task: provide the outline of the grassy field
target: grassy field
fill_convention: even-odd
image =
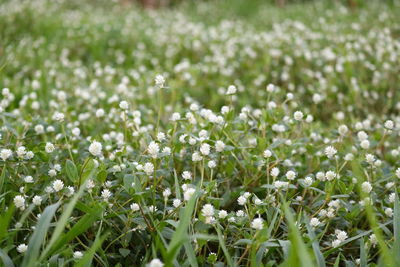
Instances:
[[[135,5],[113,1],[41,0],[0,1],[0,209],[0,266],[306,266],[397,266],[400,259],[400,208],[397,194],[400,179],[400,1],[361,1],[354,10],[336,1],[308,1],[286,5],[283,9],[259,0],[210,1],[200,2],[188,1],[159,10],[144,10]]]

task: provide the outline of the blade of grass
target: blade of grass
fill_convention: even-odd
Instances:
[[[86,181],[80,188],[79,190],[74,196],[68,204],[57,223],[57,225],[49,242],[45,249],[42,253],[39,260],[43,260],[48,254],[48,253],[54,244],[59,238],[66,225],[67,224],[71,214],[78,200],[83,193],[86,187]],[[93,171],[92,169],[92,173],[93,175]]]
[[[314,266],[313,262],[310,256],[306,246],[295,223],[293,216],[289,209],[287,202],[283,202],[283,206],[286,219],[288,223],[289,229],[289,236],[291,243],[290,254],[295,253],[296,256],[300,262],[301,266]]]
[[[325,267],[326,265],[325,260],[319,246],[318,240],[315,235],[314,231],[311,226],[308,217],[305,218],[306,225],[310,239],[312,242],[312,247],[319,267]]]
[[[175,259],[180,248],[186,241],[188,239],[187,230],[190,224],[192,216],[194,210],[194,206],[198,197],[198,192],[196,192],[191,198],[181,213],[179,223],[172,237],[168,247],[167,252],[168,257],[166,260],[167,263],[172,263]]]
[[[223,252],[227,261],[228,266],[235,266],[235,265],[232,260],[232,258],[229,253],[226,247],[225,243],[224,238],[221,232],[220,227],[218,224],[215,228],[217,232],[219,241],[219,245],[220,245]]]
[[[0,258],[2,259],[4,266],[5,267],[14,267],[14,265],[10,257],[1,249],[0,250]]]
[[[26,267],[35,266],[39,261],[39,251],[41,247],[47,233],[49,229],[51,221],[56,211],[60,205],[60,201],[54,204],[45,208],[35,228],[35,230],[28,244],[28,248],[26,252],[21,266]]]

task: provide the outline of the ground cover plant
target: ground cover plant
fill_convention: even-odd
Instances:
[[[171,8],[144,10],[130,3],[77,1],[20,0],[0,2],[0,263],[5,266],[362,266],[397,266],[400,253],[400,215],[398,193],[400,174],[400,34],[399,3],[367,1],[352,10],[342,3],[321,1],[289,4],[283,8],[258,1],[248,5],[239,0],[230,2],[181,3]]]

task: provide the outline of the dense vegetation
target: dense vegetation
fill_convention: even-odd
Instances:
[[[339,2],[310,1],[278,7],[257,1],[246,4],[239,0],[180,4],[168,9],[144,10],[128,2],[47,0],[19,1],[0,2],[0,134],[0,258],[4,266],[186,266],[377,266],[395,266],[400,259],[400,207],[397,195],[400,176],[400,35],[399,2],[366,1],[351,9]]]

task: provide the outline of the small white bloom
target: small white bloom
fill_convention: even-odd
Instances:
[[[23,253],[27,251],[28,247],[26,244],[21,244],[17,246],[17,250],[19,253]]]
[[[152,163],[148,162],[146,163],[145,164],[143,169],[146,174],[149,175],[153,174],[154,170],[154,165]]]
[[[158,76],[157,74],[154,80],[157,87],[162,88],[163,88],[165,83],[165,79],[162,75],[158,74]]]
[[[207,204],[203,206],[202,211],[201,211],[203,216],[208,217],[210,217],[214,215],[214,209],[213,205],[209,204]]]
[[[15,196],[13,201],[15,206],[16,207],[22,210],[26,209],[25,208],[25,199],[22,195],[19,195]]]
[[[272,156],[272,152],[268,149],[267,149],[263,152],[263,156],[266,158],[270,158]]]
[[[48,142],[47,142],[45,146],[45,151],[48,153],[52,153],[55,149],[54,145],[52,143]]]
[[[320,225],[321,222],[320,221],[318,218],[312,218],[310,221],[310,225],[313,227],[318,227],[316,226]]]
[[[94,156],[101,156],[102,152],[102,144],[100,142],[94,141],[90,144],[90,145],[88,149],[90,153]]]
[[[334,147],[330,146],[329,146],[325,148],[325,153],[327,157],[331,159],[337,152],[337,151]]]
[[[119,103],[119,107],[124,110],[127,110],[129,107],[129,103],[126,101],[122,101]]]
[[[130,206],[131,210],[134,212],[141,210],[140,209],[139,205],[136,203],[132,203]]]
[[[81,259],[83,257],[83,253],[80,251],[74,251],[73,256],[74,259]]]
[[[361,186],[363,192],[368,193],[370,193],[372,190],[372,186],[369,182],[365,181],[367,182],[363,182]]]
[[[294,118],[296,121],[300,121],[302,120],[304,115],[303,114],[301,111],[296,111],[294,114]]]
[[[32,199],[32,203],[37,206],[41,205],[42,199],[42,197],[37,195]]]
[[[256,218],[252,221],[251,226],[251,227],[257,230],[259,230],[263,229],[264,225],[263,220],[262,218]]]
[[[153,259],[148,265],[148,267],[163,267],[164,265],[161,260],[160,261],[157,257],[156,259]]]
[[[59,179],[55,180],[52,184],[52,188],[53,188],[55,192],[58,192],[62,190],[64,186],[64,183],[60,180]]]
[[[101,197],[105,200],[103,201],[108,201],[108,200],[112,195],[111,191],[107,189],[103,189],[101,195]]]
[[[226,218],[228,214],[226,210],[221,210],[218,212],[218,216],[221,220],[222,219]]]
[[[227,90],[225,94],[228,95],[234,95],[237,91],[236,87],[234,85],[230,85]]]

